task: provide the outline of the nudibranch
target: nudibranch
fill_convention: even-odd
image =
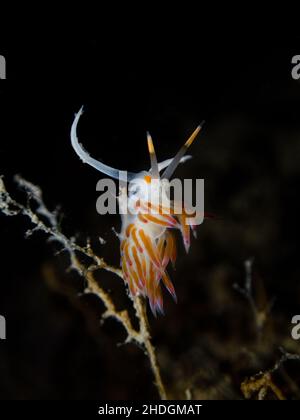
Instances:
[[[165,286],[176,302],[177,300],[175,290],[166,268],[170,262],[175,266],[176,256],[176,240],[174,234],[174,230],[178,229],[182,235],[186,253],[190,246],[190,230],[195,235],[195,227],[192,223],[184,203],[179,203],[170,199],[169,192],[170,184],[169,180],[179,163],[183,163],[192,156],[183,156],[201,130],[203,122],[199,125],[174,157],[158,164],[151,135],[147,132],[147,140],[151,163],[150,171],[143,171],[139,173],[126,172],[111,167],[93,158],[87,153],[79,142],[77,136],[77,126],[83,111],[82,107],[75,117],[71,130],[71,140],[73,148],[82,161],[90,165],[99,171],[115,179],[128,182],[128,189],[121,188],[118,198],[119,206],[126,206],[126,211],[121,213],[122,221],[122,226],[119,234],[121,255],[121,266],[124,280],[128,285],[131,296],[141,295],[148,298],[151,309],[154,315],[158,313],[163,314],[163,301],[161,283]]]

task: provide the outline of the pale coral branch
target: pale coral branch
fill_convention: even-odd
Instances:
[[[50,239],[58,242],[63,246],[63,250],[68,251],[70,258],[71,268],[77,271],[80,275],[84,277],[87,283],[84,293],[92,293],[98,296],[105,306],[105,313],[101,316],[105,319],[111,317],[117,320],[123,327],[127,334],[126,342],[134,342],[143,347],[148,358],[155,380],[155,384],[161,399],[167,399],[166,391],[162,380],[155,350],[152,344],[151,339],[145,304],[141,297],[136,297],[133,302],[140,329],[136,330],[133,326],[127,310],[118,311],[110,296],[99,284],[94,276],[95,269],[102,269],[114,273],[123,279],[121,270],[109,265],[100,257],[94,253],[89,243],[84,247],[77,244],[73,238],[69,238],[62,233],[59,227],[57,211],[50,212],[43,201],[41,188],[16,175],[15,180],[20,187],[26,192],[28,202],[26,206],[13,199],[7,191],[2,178],[0,176],[0,209],[5,215],[12,216],[20,214],[29,218],[34,227],[25,233],[28,236],[37,231],[41,231],[48,235]],[[93,264],[87,267],[77,257],[78,252],[90,258]],[[33,200],[37,207],[35,211],[32,210],[30,204]]]
[[[246,399],[250,399],[253,395],[253,394],[258,393],[258,400],[263,400],[266,398],[268,390],[271,390],[278,400],[284,400],[286,399],[279,387],[274,383],[270,372],[265,372],[245,380],[241,385],[241,389]]]
[[[298,354],[294,354],[287,352],[284,348],[280,347],[279,349],[282,355],[281,355],[280,359],[276,362],[274,366],[270,371],[270,373],[272,373],[279,369],[283,363],[290,360],[299,361],[300,363],[300,355]]]
[[[145,303],[141,297],[137,296],[134,300],[134,305],[139,322],[139,326],[140,332],[143,337],[143,343],[145,347],[146,352],[150,361],[151,366],[155,379],[155,383],[160,395],[162,400],[167,400],[167,394],[161,376],[156,354],[155,349],[151,341],[151,337],[149,332],[149,328],[146,310]]]
[[[286,399],[279,387],[273,382],[272,374],[278,370],[279,370],[283,363],[289,360],[293,360],[300,361],[300,355],[296,354],[292,354],[287,352],[282,348],[280,348],[282,355],[272,368],[264,372],[260,372],[252,377],[245,379],[241,385],[241,389],[245,398],[247,399],[252,398],[253,394],[258,393],[258,399],[261,400],[265,399],[268,389],[270,389],[277,398],[279,400],[284,400]]]
[[[234,289],[238,291],[248,302],[252,311],[254,320],[258,335],[260,337],[264,326],[267,320],[269,314],[272,308],[274,303],[274,299],[271,300],[266,306],[261,309],[257,306],[253,293],[253,277],[252,273],[253,263],[253,258],[249,258],[244,262],[245,270],[245,279],[244,286],[241,286],[236,283],[233,285]]]

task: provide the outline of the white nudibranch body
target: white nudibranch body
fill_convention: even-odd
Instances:
[[[139,294],[148,298],[151,309],[154,314],[163,313],[163,301],[161,287],[162,282],[176,301],[175,289],[166,270],[170,261],[174,266],[176,259],[176,242],[173,230],[177,229],[181,231],[186,251],[190,248],[190,228],[194,232],[194,227],[189,222],[191,214],[187,210],[183,203],[177,203],[169,199],[169,180],[179,163],[186,161],[191,156],[184,156],[185,152],[195,139],[202,127],[203,123],[198,126],[176,155],[172,158],[158,164],[151,136],[147,132],[147,140],[151,163],[151,170],[138,173],[126,172],[127,177],[123,176],[125,172],[108,166],[92,158],[84,149],[78,141],[77,134],[77,125],[83,112],[82,107],[75,117],[71,130],[71,140],[73,148],[82,161],[92,166],[101,172],[120,181],[128,181],[128,193],[126,188],[121,188],[119,196],[119,206],[123,208],[122,215],[122,227],[119,235],[121,254],[121,264],[124,280],[128,285],[131,296]],[[163,175],[159,173],[164,170]]]

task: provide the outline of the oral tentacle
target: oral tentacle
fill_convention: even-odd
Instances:
[[[159,171],[157,159],[153,143],[152,138],[149,132],[147,132],[147,140],[148,148],[150,156],[151,166],[151,174],[154,179],[159,179]]]
[[[72,147],[83,162],[93,167],[99,171],[115,179],[119,179],[125,182],[129,182],[138,175],[131,172],[123,171],[113,168],[91,157],[89,154],[78,141],[77,132],[77,127],[80,117],[83,113],[83,106],[75,116],[71,129],[71,139]],[[126,177],[121,173],[126,173],[128,177]]]
[[[187,150],[194,141],[197,136],[201,130],[204,123],[204,121],[201,122],[201,123],[194,131],[182,147],[175,156],[170,164],[166,169],[162,176],[162,178],[164,178],[168,179],[171,177],[179,163],[181,159],[186,152]]]

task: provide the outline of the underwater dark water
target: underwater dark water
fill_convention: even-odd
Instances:
[[[278,347],[300,354],[300,341],[291,339],[292,317],[300,312],[299,218],[300,144],[300,81],[291,77],[291,57],[300,52],[295,40],[286,44],[253,41],[239,44],[219,39],[206,46],[196,42],[179,44],[171,38],[163,40],[158,46],[151,42],[142,46],[132,40],[119,40],[112,47],[96,36],[91,38],[47,43],[41,49],[33,44],[16,43],[2,52],[7,59],[7,80],[0,83],[0,171],[11,193],[19,196],[11,177],[18,173],[42,188],[45,202],[52,208],[59,204],[63,215],[62,226],[67,235],[78,235],[79,242],[90,236],[98,254],[117,267],[119,263],[119,243],[111,228],[120,229],[120,221],[117,215],[99,216],[96,212],[96,184],[101,175],[79,161],[70,144],[70,129],[75,112],[84,104],[85,112],[79,127],[80,138],[91,155],[110,165],[132,171],[139,171],[150,166],[145,133],[150,130],[160,161],[173,156],[199,121],[206,120],[203,132],[191,149],[192,159],[178,169],[175,176],[205,179],[205,210],[216,215],[198,227],[198,238],[193,241],[188,255],[180,244],[176,271],[170,271],[178,297],[177,305],[165,292],[165,316],[155,319],[149,311],[150,325],[166,386],[174,397],[182,399],[187,388],[195,399],[243,399],[240,387],[246,377],[271,368],[280,356]],[[126,336],[115,320],[99,321],[104,306],[93,296],[75,297],[85,285],[75,273],[66,273],[67,257],[63,254],[55,256],[56,245],[47,242],[41,232],[25,240],[24,233],[30,226],[23,217],[6,217],[1,215],[1,257],[0,314],[6,317],[8,339],[0,341],[0,399],[153,399],[158,397],[148,363],[142,351],[132,344],[117,346]],[[274,300],[261,333],[257,333],[250,305],[232,286],[236,283],[243,287],[245,276],[244,261],[253,257],[253,285],[256,302],[261,311]],[[286,362],[283,373],[276,373],[274,380],[288,399],[300,399],[300,362]],[[120,308],[130,305],[122,284],[113,274],[101,271],[97,277],[111,293]],[[107,241],[105,245],[98,244],[99,235]]]

